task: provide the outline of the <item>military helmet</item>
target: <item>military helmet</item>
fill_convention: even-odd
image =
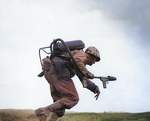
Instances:
[[[91,46],[89,47],[85,50],[85,53],[93,55],[97,57],[96,60],[96,62],[100,61],[100,54],[98,50],[99,49],[97,49],[94,47]]]

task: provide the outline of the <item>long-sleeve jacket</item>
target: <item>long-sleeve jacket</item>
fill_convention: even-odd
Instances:
[[[90,72],[87,70],[86,66],[87,56],[85,52],[82,51],[84,50],[74,50],[76,51],[72,52],[74,60],[75,60],[77,65],[83,74],[89,77],[93,77],[94,75]]]
[[[83,74],[89,76],[90,77],[94,76],[92,73],[87,70],[86,66],[87,56],[85,52],[82,51],[84,50],[74,50],[76,51],[71,51],[71,53],[77,65]],[[93,92],[95,92],[96,87],[99,87],[96,85],[91,81],[87,78],[86,80],[87,86],[86,88]],[[78,74],[78,72],[73,69],[72,70],[71,72],[72,78],[75,74],[79,77],[80,81],[82,81],[82,77]],[[69,57],[70,56],[66,53],[62,54],[61,56],[65,57]]]
[[[83,52],[83,50],[74,50],[76,51],[72,52],[72,54],[75,60],[77,65],[82,72],[84,74],[88,76],[92,76],[90,77],[94,76],[92,73],[87,70],[86,65],[87,58],[86,53]],[[91,81],[87,78],[86,80],[87,86],[86,88],[93,92],[95,92],[96,87],[99,87],[96,85]]]

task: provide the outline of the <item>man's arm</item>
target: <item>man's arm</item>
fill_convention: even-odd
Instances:
[[[96,85],[91,81],[87,78],[86,80],[87,84],[87,87],[86,88],[93,92],[93,93],[97,95],[95,95],[96,100],[97,100],[100,94],[100,91],[98,86]]]
[[[77,65],[83,74],[86,75],[87,78],[92,78],[90,79],[94,78],[94,74],[93,74],[87,70],[87,69],[83,63],[79,58],[74,58],[76,62]]]

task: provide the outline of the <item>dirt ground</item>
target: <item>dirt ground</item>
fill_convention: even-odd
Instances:
[[[2,109],[4,110],[0,110],[0,121],[38,121],[38,119],[34,111],[35,110],[21,110],[7,109]]]

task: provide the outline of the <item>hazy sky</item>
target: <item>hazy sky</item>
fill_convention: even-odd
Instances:
[[[98,100],[94,100],[94,94],[83,87],[77,77],[73,78],[74,82],[80,98],[79,103],[70,111],[87,112],[102,112],[106,111],[121,112],[139,112],[150,111],[150,83],[149,79],[150,71],[150,12],[150,4],[149,0],[138,0],[134,1],[128,0],[102,0],[57,0],[0,0],[0,50],[1,54],[0,59],[0,109],[14,108],[17,109],[34,109],[51,104],[52,103],[52,99],[50,95],[49,86],[44,77],[38,79],[37,75],[41,70],[38,54],[38,49],[41,47],[48,46],[55,38],[61,38],[65,41],[74,40],[81,40],[85,43],[86,47],[90,46],[94,46],[99,49],[101,57],[101,61],[90,67],[86,67],[97,76],[106,76],[110,75],[118,77],[116,82],[111,82],[107,85],[107,89],[103,89],[101,80],[95,79],[91,80],[99,86],[101,93]],[[45,55],[43,52],[42,54],[43,58]]]

